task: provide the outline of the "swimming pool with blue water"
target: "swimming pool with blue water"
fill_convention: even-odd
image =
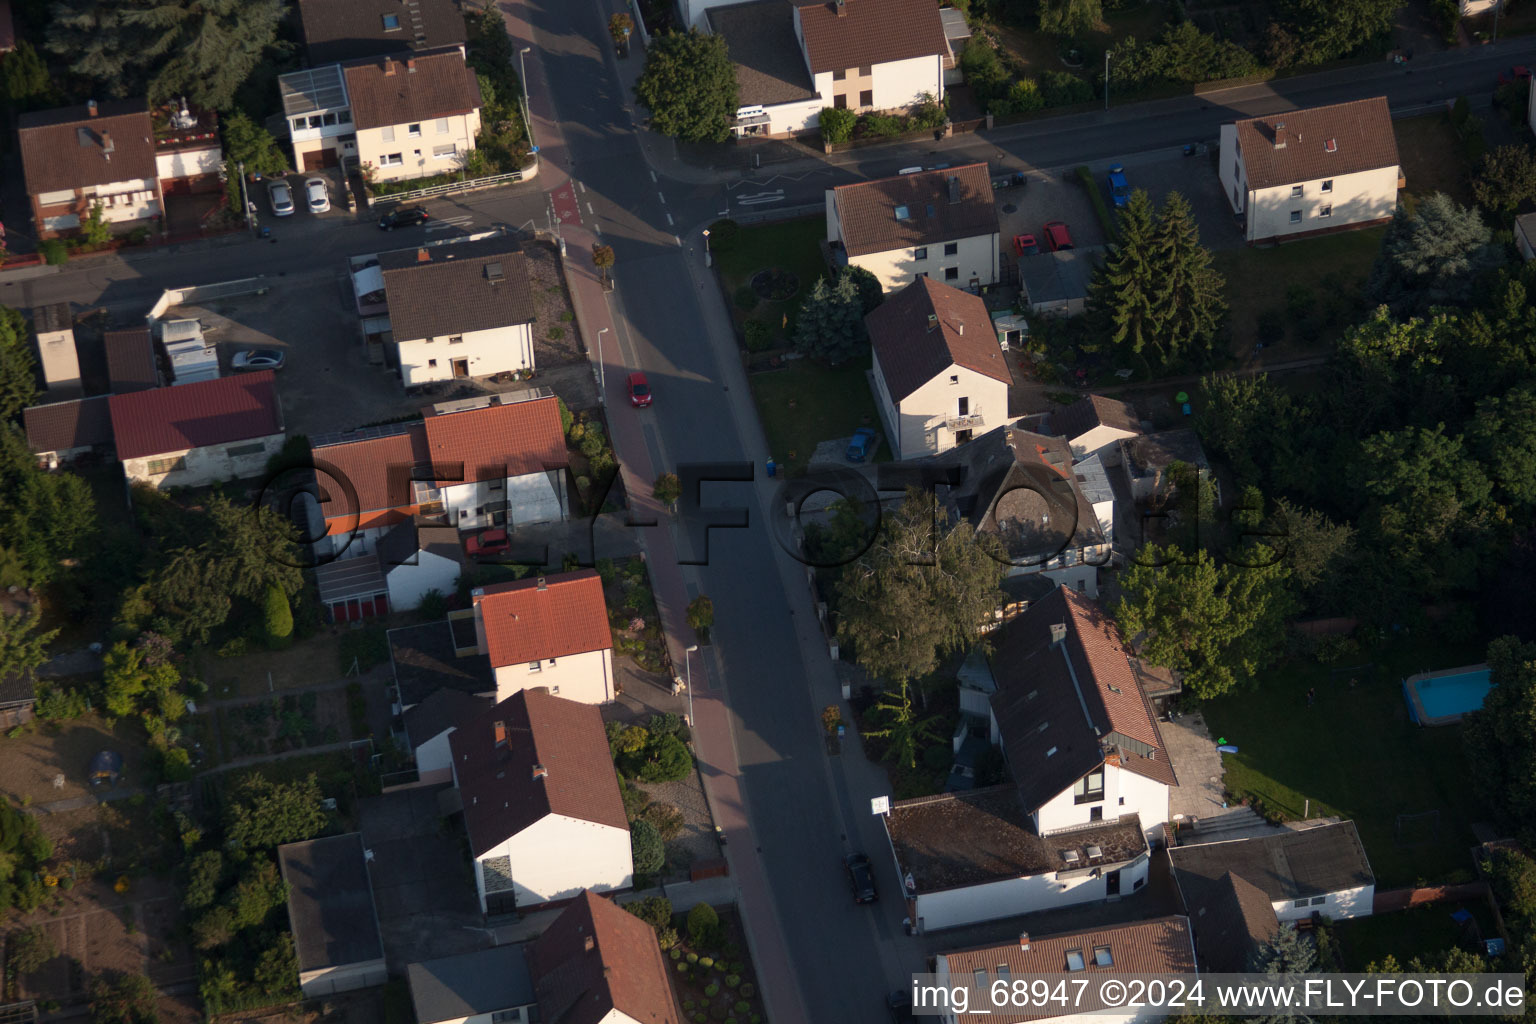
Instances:
[[[1491,687],[1490,671],[1486,666],[1452,674],[1410,679],[1404,684],[1412,690],[1423,713],[1423,718],[1431,722],[1443,719],[1456,720],[1467,712],[1480,709]]]

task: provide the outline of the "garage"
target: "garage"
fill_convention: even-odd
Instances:
[[[389,610],[387,582],[375,556],[366,555],[320,564],[314,571],[320,601],[332,623],[348,623],[386,615]]]
[[[327,148],[303,152],[303,171],[314,171],[339,166],[339,154],[335,149]]]
[[[306,999],[385,984],[388,976],[367,861],[361,833],[353,833],[280,846],[277,851],[281,875],[289,890],[287,909],[293,936],[301,990]]]

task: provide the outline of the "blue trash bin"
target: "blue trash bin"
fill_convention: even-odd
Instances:
[[[767,459],[766,466],[767,476],[773,479],[776,475],[776,465],[773,459]]]
[[[1192,415],[1192,409],[1190,403],[1184,403],[1182,409],[1184,415],[1188,416]]]

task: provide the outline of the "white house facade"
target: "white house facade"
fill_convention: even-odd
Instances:
[[[522,323],[435,337],[396,339],[401,379],[405,386],[414,387],[434,382],[535,368],[531,323]]]
[[[23,113],[16,119],[25,187],[31,201],[31,214],[40,238],[50,238],[78,229],[94,208],[100,207],[103,221],[120,228],[147,222],[163,213],[163,198],[159,182],[153,129],[147,103],[143,99],[86,103],[82,106]]]
[[[617,695],[612,659],[612,636],[600,577],[589,569],[474,589],[471,594],[480,649],[489,656],[497,686],[498,701],[524,690],[538,688],[553,695],[590,705],[611,702]]]
[[[627,888],[634,882],[629,830],[553,813],[476,857],[476,881],[482,912],[487,912],[489,897],[511,895],[518,907],[536,906],[570,898],[585,889],[601,892]]]
[[[110,396],[109,406],[115,442],[127,481],[141,482],[160,489],[202,486],[221,481],[257,476],[265,472],[268,459],[279,451],[286,439],[271,370],[252,374]]]
[[[898,401],[893,398],[877,352],[874,356],[874,385],[883,420],[890,429],[890,434],[900,458],[915,458],[943,453],[969,440],[984,429],[989,418],[996,423],[1007,419],[1008,383],[955,364],[945,367],[939,375]]]
[[[944,97],[943,62],[949,52],[937,7],[917,0],[831,0],[825,3],[797,5],[793,8],[795,36],[801,46],[818,95],[824,99],[824,106],[859,111],[904,109],[926,100],[941,103]]]
[[[1386,98],[1380,97],[1235,122],[1220,127],[1219,177],[1231,208],[1240,217],[1243,236],[1252,245],[1386,223],[1394,213],[1402,181],[1398,152]]]

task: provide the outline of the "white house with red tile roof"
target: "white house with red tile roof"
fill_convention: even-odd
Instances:
[[[971,986],[972,1006],[989,1007],[992,987],[1002,981],[1010,990],[1015,978],[1027,975],[1059,975],[1064,979],[1087,979],[1110,974],[1197,974],[1190,920],[1181,914],[1163,917],[1064,933],[1037,936],[1024,932],[1008,943],[940,953],[935,958],[933,969],[939,986]],[[1150,1007],[1126,1008],[1097,1001],[1097,989],[1091,983],[1083,990],[1092,1001],[1076,1005],[1074,1013],[1053,1012],[1049,1009],[991,1010],[987,1019],[998,1024],[1091,1021],[1095,1024],[1121,1024],[1162,1018],[1163,1014]],[[959,1017],[950,1011],[934,1018],[942,1024],[958,1024]]]
[[[260,475],[285,440],[281,410],[271,370],[243,375],[110,396],[109,409],[118,457],[129,482],[141,482],[157,488],[205,486],[214,482]]]
[[[794,7],[796,38],[800,40],[815,89],[829,107],[862,111],[909,108],[926,97],[941,103],[944,97],[943,64],[949,50],[937,4],[922,0],[798,0]]]
[[[482,912],[493,915],[576,898],[583,890],[608,891],[631,887],[634,876],[629,828],[599,709],[537,690],[524,690],[472,718],[449,734],[454,782],[461,796]]]
[[[471,592],[479,649],[489,657],[500,700],[526,689],[540,688],[567,699],[595,705],[614,700],[616,693],[612,659],[612,635],[600,577],[591,568],[478,588]]]
[[[682,1020],[669,979],[668,961],[662,954],[653,929],[612,901],[589,891],[581,894],[530,947],[539,1007],[545,1021],[562,1024],[681,1024]]]

